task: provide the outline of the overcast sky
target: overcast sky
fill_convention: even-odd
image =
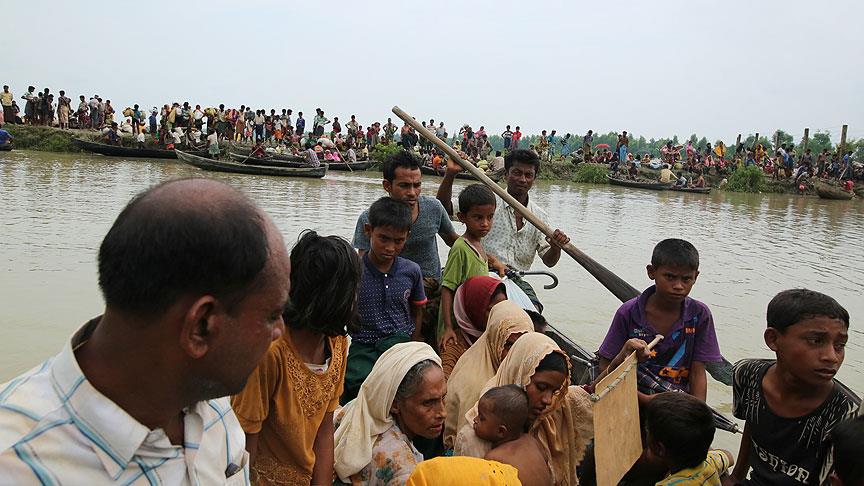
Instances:
[[[173,101],[300,110],[309,118],[317,106],[341,119],[356,113],[360,122],[385,121],[393,104],[421,119],[444,120],[451,132],[464,122],[500,133],[505,124],[520,125],[524,134],[555,128],[559,133],[621,130],[656,138],[694,134],[733,141],[736,133],[771,133],[779,127],[800,138],[804,128],[830,130],[837,140],[842,123],[849,123],[849,137],[864,137],[864,1],[845,1],[529,1],[379,1],[151,0],[147,2],[4,0],[3,80],[19,98],[28,84],[65,90],[74,99],[81,94],[111,99],[118,111],[134,103],[149,107]]]

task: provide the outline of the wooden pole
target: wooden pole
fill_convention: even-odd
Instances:
[[[740,145],[741,141],[741,134],[738,134],[736,140],[736,150],[739,145]]]
[[[804,129],[803,145],[802,150],[806,152],[807,148],[808,148],[809,138],[809,127]]]
[[[757,132],[756,131],[754,142],[752,148],[755,152],[756,147],[759,143],[759,138],[760,134]]]
[[[547,225],[512,196],[503,188],[493,181],[475,166],[463,160],[455,150],[436,136],[431,135],[428,130],[423,130],[421,125],[410,115],[403,111],[396,105],[391,111],[413,128],[417,133],[424,137],[464,169],[487,186],[509,205],[522,215],[524,219],[536,227],[550,239],[555,231]],[[575,260],[620,300],[624,302],[639,295],[639,291],[634,287],[575,247],[571,242],[561,249]]]
[[[846,138],[848,125],[844,124],[843,126],[842,124],[840,143],[839,148],[841,159],[841,161],[845,153],[846,149]]]

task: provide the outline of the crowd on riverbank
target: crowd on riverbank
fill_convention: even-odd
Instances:
[[[289,108],[254,109],[245,105],[235,108],[224,106],[206,107],[188,102],[173,102],[146,109],[135,104],[118,111],[109,100],[95,94],[89,97],[79,95],[77,108],[62,89],[56,99],[50,88],[37,89],[31,85],[21,97],[24,101],[23,111],[8,86],[4,86],[0,98],[3,110],[0,126],[4,123],[100,131],[103,143],[121,144],[125,135],[141,146],[148,144],[169,148],[177,147],[196,148],[212,143],[205,138],[213,131],[216,141],[260,145],[269,151],[300,155],[310,148],[320,152],[331,148],[336,155],[354,149],[362,158],[379,145],[397,144],[420,153],[427,164],[438,169],[443,155],[406,123],[398,125],[389,117],[386,122],[371,121],[364,125],[354,114],[345,123],[337,115],[330,119],[321,108],[317,108],[309,123],[302,112]],[[785,180],[798,187],[809,178],[864,181],[864,168],[852,150],[831,150],[824,148],[818,153],[790,144],[781,144],[776,150],[754,140],[750,146],[741,141],[730,151],[722,141],[696,146],[693,141],[677,145],[670,141],[661,147],[656,157],[645,151],[633,153],[627,130],[614,134],[614,149],[609,143],[595,143],[596,134],[592,129],[580,137],[567,133],[562,137],[557,135],[557,130],[542,130],[539,136],[526,137],[518,126],[507,125],[500,134],[490,135],[483,124],[476,130],[467,122],[451,134],[444,122],[432,120],[420,122],[424,130],[454,147],[467,160],[484,169],[497,168],[508,151],[521,148],[532,150],[544,161],[592,162],[606,164],[612,172],[631,178],[640,165],[660,170],[665,162],[671,170],[686,172],[693,180],[712,174],[723,177],[740,167],[757,167],[773,179]]]

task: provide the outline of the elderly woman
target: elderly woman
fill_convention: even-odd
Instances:
[[[477,340],[459,359],[449,378],[449,393],[446,400],[447,414],[444,432],[444,446],[452,449],[456,434],[466,422],[465,415],[478,401],[487,382],[492,379],[513,343],[523,335],[534,331],[533,323],[527,313],[513,302],[505,300],[494,305],[489,312],[488,321],[485,332]]]
[[[356,485],[404,485],[416,466],[425,459],[411,442],[416,436],[433,439],[441,435],[445,415],[444,402],[447,386],[438,356],[428,344],[417,342],[409,342],[395,345],[382,354],[361,387],[357,398],[348,403],[337,413],[335,439],[335,471],[341,481]]]
[[[454,314],[457,325],[456,332],[457,336],[455,344],[449,345],[441,352],[442,365],[445,375],[449,377],[456,363],[465,352],[485,331],[489,314],[493,306],[507,299],[505,284],[499,279],[487,276],[475,276],[468,279],[456,290],[453,307]]]

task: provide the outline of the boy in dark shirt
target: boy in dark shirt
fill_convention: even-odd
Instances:
[[[860,399],[834,378],[844,359],[845,346],[848,338],[849,313],[830,296],[806,289],[794,289],[781,292],[770,301],[767,311],[767,328],[764,334],[765,342],[776,355],[776,359],[745,359],[735,365],[733,391],[734,416],[746,421],[733,479],[746,485],[821,485],[827,480],[830,470],[827,436],[836,424],[853,415],[860,405]],[[744,479],[751,467],[750,479]]]
[[[380,355],[395,344],[411,340],[422,341],[422,328],[423,308],[427,301],[424,289],[422,271],[417,263],[399,256],[407,240],[411,225],[411,208],[406,204],[388,197],[382,197],[369,208],[368,222],[363,225],[370,243],[369,250],[362,255],[362,275],[358,290],[358,311],[360,318],[359,329],[350,332],[351,340],[347,361],[344,390],[340,400],[343,405],[357,396],[360,387]]]
[[[651,264],[647,265],[648,277],[656,282],[639,296],[625,303],[618,309],[608,332],[598,352],[601,370],[605,369],[622,348],[628,339],[637,338],[649,342],[659,333],[665,337],[654,349],[656,355],[640,365],[640,369],[658,380],[667,382],[672,388],[687,392],[705,402],[707,392],[707,381],[705,363],[722,361],[711,312],[705,304],[688,296],[699,274],[699,255],[695,247],[687,241],[679,239],[666,239],[657,244],[652,253]],[[650,400],[650,396],[640,393],[640,404]]]

